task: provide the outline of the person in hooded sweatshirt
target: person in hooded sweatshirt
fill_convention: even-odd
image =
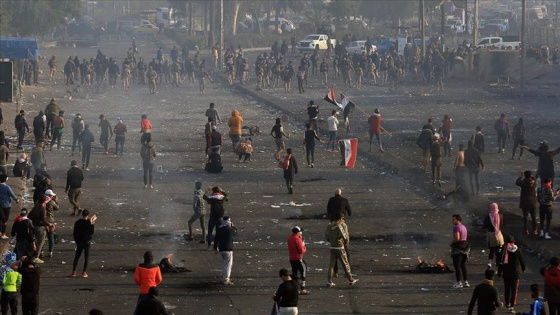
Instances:
[[[162,278],[161,271],[158,265],[153,263],[153,255],[151,251],[146,251],[143,256],[144,260],[144,263],[138,265],[135,270],[134,277],[135,281],[139,287],[139,295],[137,304],[137,308],[134,313],[136,314],[138,310],[138,306],[145,300],[149,298],[149,291],[151,287],[156,287],[162,282]]]
[[[516,304],[519,284],[521,273],[526,271],[526,267],[521,252],[515,242],[513,235],[508,235],[505,239],[506,244],[501,257],[501,264],[499,267],[498,275],[502,274],[504,285],[504,294],[506,307],[510,313],[515,313],[514,308]]]
[[[496,315],[496,310],[500,308],[503,304],[500,300],[498,292],[494,285],[493,280],[495,271],[491,269],[487,269],[485,272],[485,278],[482,283],[476,286],[473,292],[468,308],[467,315],[472,315],[475,303],[479,302],[478,303],[477,312],[478,315]]]
[[[540,273],[544,276],[545,289],[544,290],[544,297],[548,302],[550,314],[553,315],[560,314],[560,259],[557,257],[552,257],[547,265],[546,265],[540,269]]]

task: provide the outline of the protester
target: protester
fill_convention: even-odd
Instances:
[[[140,153],[143,163],[143,170],[144,176],[143,174],[144,189],[148,188],[152,189],[153,187],[152,182],[153,184],[153,169],[157,153],[156,154],[156,149],[151,140],[151,136],[146,137],[145,142],[143,142],[142,147]]]
[[[503,304],[500,300],[498,292],[494,285],[494,270],[488,268],[485,272],[485,278],[482,283],[476,286],[473,292],[468,308],[467,314],[472,315],[475,303],[478,303],[477,310],[477,314],[492,315],[496,315],[496,310],[503,306]]]
[[[509,121],[505,118],[505,114],[503,113],[502,113],[499,118],[495,121],[494,128],[497,133],[498,153],[503,153],[505,152],[505,148],[506,140],[511,137],[510,136],[510,128]]]
[[[188,240],[194,240],[192,229],[192,224],[198,220],[200,221],[200,224],[202,233],[202,237],[199,243],[205,243],[206,237],[206,232],[204,224],[204,217],[206,213],[205,204],[203,196],[204,196],[204,191],[200,188],[202,188],[202,182],[196,180],[195,185],[194,197],[192,205],[193,205],[194,214],[191,217],[188,222],[189,233],[186,238]]]
[[[206,111],[205,116],[208,117],[209,121],[211,121],[211,122],[214,127],[217,123],[221,123],[221,120],[217,110],[215,109],[215,105],[212,101],[212,103],[210,103],[209,107]]]
[[[39,267],[27,256],[21,258],[21,266],[18,270],[22,276],[22,282],[20,291],[22,298],[22,311],[23,315],[35,315],[39,314],[39,303],[40,283],[41,271]]]
[[[35,174],[39,173],[41,168],[43,165],[47,165],[47,163],[46,159],[44,155],[44,142],[43,140],[39,140],[36,145],[31,151],[31,162],[35,170]]]
[[[559,190],[553,191],[552,188],[552,183],[551,179],[547,178],[541,178],[541,187],[537,188],[537,199],[539,203],[539,207],[540,229],[539,238],[551,239],[552,238],[549,233],[552,217],[552,209],[553,203],[559,195]]]
[[[523,118],[519,118],[518,123],[514,126],[513,131],[513,138],[514,142],[513,146],[511,159],[513,160],[514,159],[516,150],[518,146],[523,146],[525,145],[526,133],[526,128],[524,123]],[[523,147],[520,147],[519,160],[520,160],[523,154]]]
[[[289,139],[289,137],[285,134],[281,123],[281,119],[280,118],[276,118],[276,120],[275,124],[272,128],[270,134],[270,135],[274,138],[277,150],[274,154],[275,160],[279,161],[282,156],[282,153],[286,147],[284,139]]]
[[[231,114],[231,116],[228,121],[228,125],[230,128],[229,134],[232,142],[232,149],[235,149],[235,147],[237,143],[241,139],[242,131],[241,131],[243,123],[243,119],[238,110],[233,110]]]
[[[440,135],[436,133],[433,136],[433,141],[430,147],[431,170],[432,174],[432,184],[435,185],[442,186],[441,181],[441,174],[442,158],[443,152],[440,140]]]
[[[283,176],[285,180],[288,191],[288,194],[293,194],[293,183],[295,175],[298,173],[298,166],[295,157],[292,156],[292,149],[288,148],[286,151],[286,156],[282,158],[280,162],[283,169]]]
[[[89,130],[89,124],[85,124],[84,129],[80,135],[80,139],[82,148],[82,168],[89,172],[89,165],[91,153],[91,147],[92,145],[95,141],[93,133]]]
[[[161,301],[156,298],[159,294],[159,290],[154,286],[149,288],[148,297],[139,303],[138,304],[136,310],[136,315],[167,315],[168,313],[164,305]]]
[[[221,224],[221,220],[224,215],[225,211],[223,204],[226,201],[228,201],[228,194],[219,187],[215,185],[215,187],[208,188],[207,192],[211,192],[210,196],[204,193],[203,198],[211,206],[207,232],[207,245],[209,249],[212,245],[214,228],[218,228]]]
[[[287,269],[282,268],[279,272],[279,276],[284,281],[279,286],[276,292],[273,296],[273,300],[278,304],[278,315],[298,315],[298,284],[296,279],[292,278]]]
[[[77,145],[79,153],[81,153],[82,146],[81,141],[81,134],[83,131],[85,127],[85,123],[83,119],[82,118],[80,113],[76,113],[74,118],[72,122],[71,127],[73,132],[72,147],[72,157],[74,154],[76,145]]]
[[[334,287],[335,283],[332,281],[334,273],[335,262],[340,261],[344,269],[350,285],[354,285],[358,280],[353,277],[345,249],[345,245],[349,245],[350,238],[348,228],[344,222],[342,214],[338,214],[328,225],[325,232],[325,239],[330,245],[330,261],[329,265],[327,287]]]
[[[473,144],[476,149],[482,154],[484,153],[485,149],[485,137],[483,133],[482,135],[482,127],[477,125],[475,134],[472,136],[470,140],[473,140]]]
[[[329,139],[327,145],[327,151],[330,152],[334,152],[335,150],[335,146],[337,138],[337,130],[339,122],[337,118],[337,111],[333,110],[327,120],[328,124],[328,129]]]
[[[452,216],[453,232],[453,236],[451,244],[451,255],[455,272],[456,282],[453,286],[453,288],[457,288],[470,287],[470,286],[467,280],[467,269],[466,264],[468,256],[470,250],[469,245],[467,239],[467,229],[462,223],[462,218],[459,214],[455,214]]]
[[[515,242],[513,235],[508,235],[505,239],[506,244],[500,259],[501,264],[498,267],[498,275],[503,277],[504,287],[505,304],[510,313],[515,313],[515,307],[517,300],[517,296],[520,278],[522,272],[525,272],[526,268],[521,252]]]
[[[17,116],[16,116],[14,121],[15,127],[18,133],[18,142],[17,149],[23,149],[23,147],[22,147],[25,134],[29,132],[29,127],[25,118],[25,112],[22,108]]]
[[[124,153],[125,133],[127,132],[127,128],[120,117],[118,118],[117,119],[118,123],[116,124],[114,128],[115,140],[115,156],[118,155],[119,149],[120,146],[120,155],[122,156]]]
[[[100,121],[99,126],[101,130],[100,139],[100,144],[103,146],[104,150],[104,154],[108,154],[109,139],[113,137],[113,130],[110,124],[103,114],[102,113],[99,117]]]
[[[504,244],[504,238],[502,234],[503,219],[503,215],[499,211],[498,205],[495,203],[491,203],[489,214],[485,216],[482,228],[486,231],[486,238],[488,249],[488,268],[492,268],[492,261],[495,257],[497,266],[500,261],[500,257],[502,252],[502,247]]]
[[[27,154],[23,153],[22,152],[18,158],[17,158],[13,168],[13,173],[16,178],[20,178],[23,180],[27,179],[28,180],[30,179],[31,169],[32,165],[31,164],[28,160]]]
[[[207,162],[205,166],[205,171],[209,173],[220,173],[223,169],[223,167],[221,161],[221,156],[219,152],[219,148],[213,147],[212,146],[210,155],[208,157]],[[240,142],[235,142],[238,143]]]
[[[56,223],[54,218],[55,212],[59,210],[58,197],[51,189],[45,191],[45,195],[50,198],[46,205],[46,216],[47,222],[51,224],[46,228],[48,244],[48,257],[51,258],[53,257],[53,252],[55,240]]]
[[[233,261],[233,238],[235,231],[231,219],[227,216],[223,216],[220,227],[216,230],[216,234],[213,247],[216,254],[219,252],[223,260],[223,285],[233,285],[233,282],[231,280],[231,273]]]
[[[471,191],[471,195],[478,195],[480,192],[480,187],[479,172],[484,169],[484,164],[479,151],[474,147],[474,143],[471,139],[467,143],[467,148],[464,153],[465,161],[465,165],[468,170],[469,174],[469,179]],[[476,185],[476,191],[475,188],[475,183]]]
[[[560,147],[551,151],[547,141],[542,141],[537,151],[525,146],[520,146],[520,148],[526,149],[533,154],[539,158],[538,163],[537,171],[535,176],[538,180],[539,176],[542,179],[546,178],[550,179],[553,184],[555,175],[554,164],[554,156],[560,153]]]
[[[36,249],[34,229],[33,224],[27,216],[27,208],[22,208],[20,215],[16,217],[12,226],[11,232],[11,236],[16,238],[15,250],[18,259],[23,259],[21,258],[25,256],[32,260],[33,260],[34,252]]]
[[[292,233],[288,239],[287,242],[289,254],[289,258],[292,271],[291,275],[297,278],[299,272],[301,281],[300,294],[309,294],[309,292],[306,288],[306,283],[307,265],[304,259],[304,256],[306,252],[306,248],[305,243],[303,239],[302,230],[299,226],[294,226],[292,229]]]
[[[47,229],[52,228],[54,224],[48,223],[46,215],[46,204],[50,201],[50,197],[43,194],[39,198],[36,204],[29,213],[28,217],[33,224],[35,237],[36,246],[34,258],[35,258],[34,263],[44,263],[40,258],[43,252],[43,247],[47,238]]]
[[[2,281],[1,286],[2,290],[0,298],[1,309],[2,315],[8,315],[8,309],[11,309],[11,314],[16,315],[18,306],[17,293],[21,286],[22,282],[22,275],[17,271],[12,269],[10,266],[16,262],[16,255],[12,253],[7,255],[5,259],[7,266],[2,268]]]
[[[452,120],[448,115],[444,115],[444,117],[442,121],[442,126],[440,129],[440,134],[442,138],[443,146],[443,155],[446,156],[450,157],[451,155],[451,147],[452,137],[451,133],[452,125]]]
[[[534,299],[530,306],[530,311],[521,313],[521,315],[531,315],[550,314],[549,312],[549,308],[548,301],[547,301],[541,296],[541,292],[538,284],[534,283],[535,284],[531,284],[530,288],[531,294],[531,298]],[[546,306],[546,311],[544,310],[545,308]]]
[[[6,239],[10,238],[6,234],[6,229],[7,223],[9,219],[11,207],[12,200],[16,201],[18,204],[19,200],[14,193],[11,187],[6,184],[8,178],[6,174],[0,174],[0,205],[1,209],[0,214],[0,239]]]
[[[327,206],[327,216],[331,222],[333,221],[341,215],[345,217],[351,216],[352,212],[347,198],[342,197],[342,189],[338,187],[335,191],[335,195],[329,199]]]
[[[62,138],[63,132],[65,125],[64,114],[64,110],[63,112],[62,110],[58,112],[58,116],[55,116],[52,123],[53,125],[52,133],[52,137],[50,147],[50,151],[52,151],[52,149],[55,143],[57,144],[57,151],[61,150],[60,149],[60,145]]]
[[[72,215],[80,214],[81,210],[79,203],[79,200],[82,193],[82,184],[84,177],[82,170],[77,166],[77,161],[72,160],[70,164],[71,166],[67,173],[65,191],[68,195],[68,199],[71,204],[73,208]]]
[[[153,255],[151,251],[146,251],[143,256],[144,262],[136,267],[134,275],[134,279],[136,283],[139,287],[139,295],[135,312],[136,315],[138,314],[139,308],[140,303],[149,298],[149,294],[150,288],[158,286],[162,281],[161,271],[158,265],[153,263]]]
[[[560,314],[560,261],[557,256],[552,257],[547,265],[540,269],[540,273],[544,276],[544,283],[545,287],[544,292],[544,297],[547,301],[549,306],[550,314],[553,315]]]
[[[537,201],[536,188],[537,184],[536,180],[532,175],[531,171],[527,170],[527,171],[522,172],[520,176],[516,179],[516,185],[520,187],[520,201],[519,206],[522,210],[524,223],[524,228],[523,233],[528,235],[529,233],[527,222],[529,214],[531,217],[532,229],[533,235],[538,235],[539,231],[536,224],[536,205]]]
[[[382,145],[381,138],[380,140],[381,128],[381,122],[382,120],[380,112],[378,108],[376,108],[375,110],[374,108],[374,113],[368,118],[369,130],[369,152],[373,151],[372,150],[373,139],[375,135],[375,137],[377,141],[379,149],[383,154],[384,151]]]
[[[89,255],[91,244],[92,235],[94,234],[94,225],[97,218],[95,214],[90,217],[89,214],[89,210],[85,209],[82,212],[82,218],[76,221],[74,225],[73,233],[73,237],[76,244],[76,248],[75,255],[73,263],[73,268],[70,277],[76,277],[76,270],[79,259],[83,251],[84,254],[84,264],[83,271],[81,277],[86,278],[88,277],[87,270],[89,262]]]
[[[428,172],[428,166],[430,162],[430,158],[431,156],[430,151],[433,143],[434,137],[433,139],[434,134],[431,128],[423,128],[418,138],[416,143],[422,151],[422,167],[424,172]],[[423,127],[431,126],[429,124]]]

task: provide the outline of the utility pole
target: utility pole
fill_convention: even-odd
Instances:
[[[555,20],[556,30],[557,32],[559,27],[558,14],[559,13],[558,6],[558,0],[556,0],[555,3]]]
[[[473,40],[472,44],[475,45],[478,40],[479,24],[479,2],[478,0],[474,0],[474,4],[473,29]]]
[[[521,82],[520,83],[520,87],[523,89],[525,85],[525,67],[526,43],[526,0],[522,0],[522,14],[521,45],[520,68],[520,78]]]
[[[441,38],[441,44],[440,51],[443,52],[445,37],[445,4],[443,1],[440,6],[441,14],[441,34],[440,32]]]
[[[220,36],[219,55],[218,60],[219,62],[218,69],[223,70],[223,63],[224,43],[224,9],[224,5],[223,0],[220,0]]]
[[[420,0],[419,16],[419,20],[421,33],[421,56],[424,57],[426,48],[425,41],[425,13],[424,15],[425,9],[425,0]]]

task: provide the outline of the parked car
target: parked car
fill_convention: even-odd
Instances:
[[[329,40],[334,48],[336,45],[336,39],[329,39],[328,35],[324,34],[311,34],[306,36],[303,40],[299,42],[297,48],[301,53],[305,51],[313,51],[318,44],[320,50],[327,50],[327,43]]]
[[[366,52],[366,46],[365,48],[366,40],[360,40],[358,41],[353,41],[351,42],[345,47],[347,52],[351,55],[355,53],[356,52],[359,54],[363,53],[361,52]],[[377,48],[375,45],[371,44],[371,48],[370,52],[374,52]]]
[[[511,41],[506,41],[501,37],[488,37],[482,38],[476,43],[476,47],[481,48],[504,48],[515,49],[515,48],[520,46],[520,41],[516,38],[512,38],[511,36],[506,38],[506,40],[513,40]]]
[[[284,18],[279,18],[277,22],[274,18],[269,19],[271,20],[265,20],[260,23],[262,23],[262,27],[266,30],[273,31],[276,29],[276,25],[278,24],[278,28],[283,31],[281,32],[286,32],[290,33],[296,30],[295,26],[292,21],[288,20]]]

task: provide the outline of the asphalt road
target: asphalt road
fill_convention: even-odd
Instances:
[[[85,314],[96,306],[108,314],[131,314],[138,296],[132,273],[146,250],[152,250],[157,260],[172,252],[175,263],[191,269],[191,273],[165,274],[160,289],[160,299],[176,314],[263,314],[269,312],[272,305],[271,297],[280,281],[277,275],[280,268],[289,268],[286,240],[293,225],[303,226],[307,246],[308,282],[312,295],[300,296],[300,314],[464,314],[473,289],[451,289],[453,274],[429,275],[412,273],[418,256],[432,263],[441,258],[450,264],[451,213],[461,213],[470,231],[473,253],[469,261],[470,281],[473,286],[480,281],[487,262],[483,237],[468,206],[453,203],[432,211],[439,202],[434,192],[412,178],[402,176],[363,154],[354,169],[340,168],[338,154],[318,150],[314,169],[306,168],[304,163],[302,113],[309,98],[320,99],[327,92],[325,87],[310,88],[307,95],[284,95],[281,89],[270,93],[291,103],[293,107],[284,128],[291,133],[289,142],[300,165],[293,196],[286,194],[281,172],[272,156],[275,146],[267,132],[280,112],[217,82],[209,85],[205,94],[200,94],[196,85],[160,86],[156,95],[149,95],[147,87],[134,84],[128,92],[103,88],[100,93],[69,99],[62,81],[48,82],[42,74],[40,86],[26,88],[24,108],[33,112],[44,107],[52,96],[57,99],[69,118],[79,111],[98,137],[98,114],[105,114],[113,125],[120,116],[129,127],[124,157],[104,156],[100,147],[95,148],[85,182],[82,205],[98,215],[90,260],[89,279],[69,278],[74,249],[70,240],[75,217],[69,216],[71,207],[64,196],[56,219],[62,242],[56,246],[54,256],[43,265],[40,314]],[[449,111],[457,122],[457,129],[465,137],[481,117],[491,120],[502,111],[514,107],[521,113],[533,113],[544,120],[547,116],[525,99],[514,104],[484,95],[476,99],[471,92],[482,90],[474,84],[465,91],[463,84],[456,81],[445,93],[434,95],[429,88],[416,84],[402,92],[392,93],[381,87],[368,87],[360,91],[344,92],[368,112],[381,106],[387,128],[396,136],[386,141],[389,152],[415,163],[404,139],[414,135],[429,115],[438,118]],[[224,287],[221,283],[221,259],[203,245],[182,239],[192,212],[191,199],[195,180],[202,180],[205,186],[219,185],[231,195],[226,209],[239,231],[236,237],[232,278],[234,286]],[[203,147],[204,112],[210,102],[215,102],[224,123],[233,109],[239,109],[247,126],[258,125],[264,133],[253,138],[256,151],[251,164],[237,163],[237,156],[225,149],[223,153],[224,173],[215,175],[203,172],[204,158]],[[354,288],[338,277],[335,288],[326,288],[329,249],[322,239],[327,220],[319,219],[336,187],[342,187],[354,210],[348,223],[352,237],[350,247],[352,270],[360,280]],[[153,139],[159,153],[156,163],[163,171],[155,175],[154,190],[143,190],[140,154],[139,121],[142,113],[148,114],[153,126]],[[72,158],[69,154],[69,132],[65,132],[65,151],[46,153],[56,192],[63,195],[66,171]],[[522,279],[518,310],[525,310],[529,304],[528,285],[534,282],[543,283],[537,269],[543,264],[530,250],[523,250],[529,268]],[[78,55],[80,59],[94,57],[96,49],[54,48],[42,50],[42,55],[56,54],[60,64],[70,55]],[[129,42],[101,43],[100,49],[110,57],[125,56]],[[140,55],[152,59],[157,47],[149,42],[140,46]],[[485,190],[488,194],[499,178],[485,179]],[[363,125],[353,129],[360,137],[366,130]],[[223,122],[217,129],[227,134],[227,128]],[[504,169],[514,167],[503,157]],[[499,291],[503,293],[503,285],[497,280]],[[317,78],[312,78],[312,85],[317,86]],[[290,201],[303,206],[289,206]],[[550,117],[549,124],[557,117]]]

